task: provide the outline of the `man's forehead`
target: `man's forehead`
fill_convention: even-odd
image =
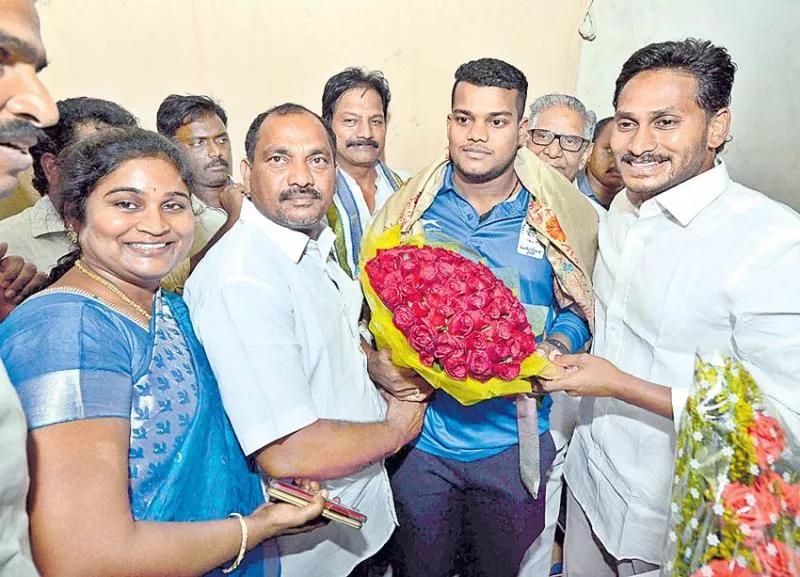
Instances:
[[[213,113],[207,113],[188,122],[179,127],[176,131],[177,138],[192,138],[223,135],[227,133],[227,129],[224,123],[218,115]]]
[[[291,114],[270,116],[264,120],[259,130],[257,148],[264,151],[281,148],[305,150],[318,148],[333,153],[330,147],[330,141],[326,130],[319,120],[307,113],[293,113]]]
[[[370,105],[377,108],[377,112],[383,113],[382,103],[382,98],[375,88],[368,86],[356,86],[345,91],[336,102],[336,111],[341,113],[351,111],[359,111]]]
[[[516,110],[516,102],[518,91],[514,89],[506,89],[501,87],[479,86],[468,83],[461,80],[456,86],[454,94],[453,105],[453,109],[480,109],[485,112],[488,108],[493,112],[512,112]]]
[[[665,69],[644,71],[631,78],[621,91],[617,102],[616,115],[625,114],[644,114],[663,111],[669,109],[700,109],[697,99],[697,79],[692,75],[679,70]]]
[[[585,120],[580,113],[567,107],[556,106],[543,110],[536,115],[532,128],[537,128],[550,129],[556,132],[562,130],[569,129],[577,133],[582,133],[585,127]]]

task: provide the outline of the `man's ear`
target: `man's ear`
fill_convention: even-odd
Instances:
[[[528,117],[524,117],[521,121],[519,125],[519,132],[518,136],[520,145],[523,146],[527,145],[528,140],[529,136],[529,121]]]
[[[583,170],[586,166],[590,158],[593,151],[594,145],[592,141],[587,147],[582,156],[579,165],[579,170]]]
[[[251,197],[250,184],[250,176],[251,168],[249,163],[247,159],[243,159],[240,164],[240,168],[242,176],[242,182],[244,189],[244,194],[249,198]]]
[[[712,118],[709,124],[708,137],[708,148],[714,151],[724,144],[729,134],[731,121],[731,112],[729,107],[724,107],[717,111]]]
[[[49,185],[51,186],[57,181],[59,170],[55,155],[48,152],[42,155],[40,159],[40,164],[47,180]]]

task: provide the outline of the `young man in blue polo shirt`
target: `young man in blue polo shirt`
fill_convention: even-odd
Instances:
[[[462,65],[457,71],[448,123],[449,160],[431,166],[410,180],[386,205],[374,222],[378,232],[400,222],[404,235],[424,232],[427,238],[455,241],[466,253],[480,257],[518,295],[525,306],[541,351],[546,355],[580,350],[589,338],[593,307],[589,282],[596,244],[597,215],[583,195],[526,149],[519,150],[528,126],[523,116],[527,87],[525,76],[510,64],[494,59],[482,59]],[[400,526],[396,534],[392,567],[405,577],[448,577],[458,571],[461,576],[516,576],[524,553],[542,529],[544,520],[544,481],[555,452],[548,428],[549,396],[538,399],[538,422],[534,422],[537,400],[525,397],[491,399],[466,408],[441,391],[430,402],[422,433],[391,479]]]

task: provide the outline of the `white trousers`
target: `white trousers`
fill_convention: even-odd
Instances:
[[[659,566],[636,559],[618,560],[608,553],[592,530],[588,518],[567,486],[567,522],[565,534],[564,559],[565,577],[628,577],[636,575],[642,577],[656,577],[659,573]]]

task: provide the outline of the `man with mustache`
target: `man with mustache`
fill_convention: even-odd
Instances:
[[[193,199],[193,207],[196,217],[195,234],[189,260],[181,265],[162,282],[163,287],[180,293],[188,276],[210,247],[214,245],[233,225],[238,219],[243,197],[243,187],[231,179],[232,150],[227,130],[227,115],[220,105],[206,95],[177,95],[173,94],[164,99],[158,108],[156,123],[158,132],[179,144],[189,160],[193,177],[196,183],[197,194]]]
[[[600,227],[598,260],[594,272],[597,318],[592,354],[558,356],[556,361],[568,367],[566,378],[542,384],[542,391],[562,390],[582,398],[578,423],[567,456],[565,471],[568,493],[565,557],[567,575],[601,577],[650,573],[660,568],[666,536],[674,457],[675,431],[694,379],[695,355],[720,353],[741,361],[778,410],[790,435],[800,436],[800,398],[796,381],[800,371],[800,302],[795,291],[800,282],[800,217],[792,210],[731,180],[719,154],[728,139],[731,120],[730,100],[736,67],[726,49],[706,41],[688,39],[651,44],[635,52],[624,64],[616,82],[614,123],[610,144],[625,185],[625,193],[617,195]]]
[[[529,126],[524,116],[528,83],[523,73],[508,63],[491,57],[465,63],[456,71],[447,123],[448,155],[414,176],[384,206],[372,225],[377,234],[399,223],[403,236],[422,234],[432,240],[445,239],[486,263],[522,299],[542,355],[579,351],[589,338],[594,306],[589,281],[595,256],[598,217],[590,202],[568,181],[522,145]],[[543,397],[538,408],[535,397],[495,398],[466,407],[440,390],[430,403],[421,434],[391,479],[400,522],[391,566],[401,577],[516,576],[524,553],[543,529],[547,471],[555,455],[549,428],[550,396]]]
[[[591,154],[586,167],[577,174],[576,185],[586,196],[604,209],[608,209],[614,197],[624,186],[612,151],[610,147],[610,141],[613,130],[613,117],[608,117],[598,121],[595,129]]]
[[[337,139],[337,186],[333,202],[328,212],[328,220],[337,237],[335,246],[337,258],[343,269],[351,276],[356,276],[361,239],[376,213],[403,182],[403,176],[388,168],[383,160],[389,104],[391,96],[388,83],[379,71],[369,72],[359,68],[349,68],[329,78],[325,86],[322,98],[322,116],[333,129]]]
[[[399,399],[408,396],[421,400],[417,386],[383,357],[363,353],[358,325],[363,297],[358,282],[347,276],[332,257],[335,235],[323,220],[336,190],[335,135],[320,117],[304,107],[285,103],[257,116],[247,133],[242,171],[246,195],[239,221],[209,252],[187,282],[185,296],[196,332],[207,352],[221,390],[225,407],[243,450],[252,457],[267,476],[284,479],[316,479],[345,505],[354,505],[369,518],[360,532],[334,522],[312,533],[279,539],[283,577],[344,577],[384,545],[397,523],[383,460],[417,436],[427,404]],[[372,373],[386,377],[377,382],[393,393],[384,402],[370,378]]]
[[[20,0],[4,0],[0,5],[2,17],[0,31],[0,81],[0,197],[6,197],[16,188],[18,175],[31,166],[30,149],[42,135],[41,129],[56,122],[58,114],[53,101],[37,77],[37,73],[47,65],[44,48],[40,37],[38,16],[31,2]],[[0,322],[26,297],[41,287],[47,277],[38,271],[35,266],[18,256],[7,256],[8,246],[0,237]]]
[[[99,130],[115,127],[137,126],[137,119],[128,111],[114,102],[88,97],[77,97],[58,101],[59,121],[44,130],[44,136],[31,150],[34,173],[33,184],[42,197],[34,205],[15,215],[0,221],[0,236],[9,246],[9,251],[28,260],[41,270],[47,273],[74,247],[66,226],[58,212],[60,197],[58,186],[59,171],[57,157],[65,148],[82,140]]]
[[[48,92],[39,79],[38,74],[47,64],[45,49],[40,36],[39,19],[31,0],[0,0],[0,142],[0,198],[8,195],[17,186],[17,175],[31,165],[30,149],[41,135],[41,129],[55,123],[58,118],[58,111]],[[4,368],[0,362],[0,477],[0,577],[36,577],[38,574],[31,555],[26,507],[29,482],[26,451],[27,425],[21,406]],[[7,290],[0,296],[0,309],[7,309],[9,304],[7,282],[13,280],[8,274],[7,257],[0,260],[0,286]],[[5,255],[6,245],[0,242],[0,259]]]

